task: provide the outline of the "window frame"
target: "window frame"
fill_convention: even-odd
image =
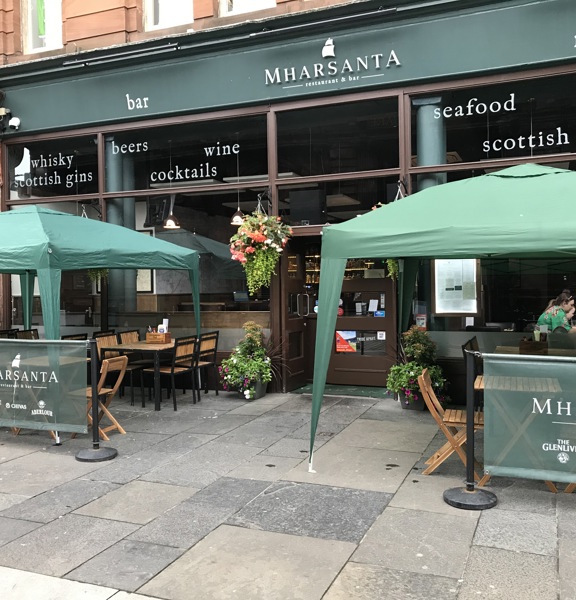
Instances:
[[[145,31],[152,31],[185,25],[191,25],[194,21],[193,0],[145,0],[144,7],[144,27]],[[165,20],[160,23],[160,16],[156,14],[156,10],[162,15],[162,5],[168,9],[174,2],[178,3],[178,10],[168,11],[174,14],[180,15],[184,14],[182,18]],[[155,22],[158,16],[158,23]]]
[[[220,0],[220,16],[230,16],[249,13],[272,8],[276,8],[277,4],[276,0]],[[229,8],[231,3],[232,8]],[[236,8],[233,7],[236,3]]]
[[[22,19],[24,44],[26,53],[42,52],[62,48],[63,46],[63,33],[62,0],[26,0],[23,4],[23,10],[24,14]],[[37,29],[33,25],[32,20],[37,13],[39,5],[43,5],[44,9],[44,22],[45,32],[42,37],[40,32],[36,33]],[[43,45],[39,44],[43,41]]]

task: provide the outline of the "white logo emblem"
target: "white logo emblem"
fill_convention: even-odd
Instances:
[[[38,405],[40,409],[44,409],[46,405],[46,403],[42,400],[41,399],[38,403]]]
[[[335,50],[334,43],[332,39],[333,38],[328,38],[324,45],[323,49],[322,50],[322,58],[333,57],[335,57]]]
[[[5,403],[7,404],[5,405],[8,410],[10,408],[10,404],[9,403]]]
[[[568,453],[564,452],[560,452],[557,456],[557,460],[558,459],[560,463],[565,464],[569,461],[570,457],[569,457]]]
[[[11,365],[13,369],[14,368],[19,368],[20,364],[21,357],[20,353],[18,353],[13,360]]]

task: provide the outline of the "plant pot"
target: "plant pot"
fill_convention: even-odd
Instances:
[[[407,399],[403,392],[398,393],[398,399],[400,403],[402,408],[406,410],[410,410],[425,411],[426,405],[422,397],[419,395],[417,400],[413,400]]]
[[[255,395],[247,400],[250,401],[256,400],[265,396],[267,388],[268,383],[264,383],[260,381],[257,381],[254,386],[255,390]],[[238,393],[241,398],[246,400],[246,398],[240,390]]]

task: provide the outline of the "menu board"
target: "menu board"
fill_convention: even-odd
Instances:
[[[434,303],[433,312],[438,315],[478,315],[478,259],[440,259],[433,261]]]

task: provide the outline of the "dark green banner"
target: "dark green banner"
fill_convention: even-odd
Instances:
[[[484,441],[484,456],[485,470],[492,475],[507,476],[562,482],[576,482],[576,359],[550,356],[496,355],[484,355],[484,404],[485,418]]]
[[[87,433],[87,400],[86,396],[87,378],[87,342],[57,341],[0,340],[0,426],[18,428]]]

